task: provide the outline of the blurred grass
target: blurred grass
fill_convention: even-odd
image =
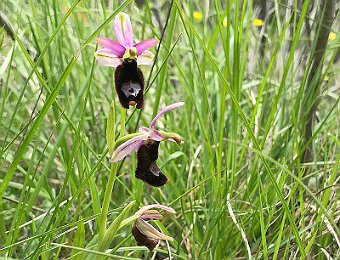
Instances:
[[[163,106],[185,100],[185,107],[168,113],[157,126],[181,134],[185,141],[181,148],[161,142],[159,164],[171,182],[159,190],[142,183],[134,177],[135,155],[128,157],[121,166],[113,192],[108,220],[108,226],[130,201],[136,200],[140,205],[159,203],[173,206],[177,212],[175,218],[165,217],[158,227],[175,238],[168,244],[162,242],[153,253],[136,246],[129,227],[119,230],[104,256],[122,259],[151,258],[156,254],[162,259],[170,255],[176,259],[221,259],[248,258],[247,245],[253,258],[267,259],[296,258],[336,259],[340,257],[339,154],[339,29],[339,6],[335,12],[332,30],[338,36],[326,45],[319,81],[321,94],[302,102],[309,85],[308,77],[315,53],[323,1],[267,2],[264,25],[260,28],[253,25],[252,20],[263,16],[263,11],[249,1],[177,1],[172,2],[142,1],[65,1],[5,1],[1,3],[1,19],[7,26],[0,28],[0,152],[0,195],[0,257],[49,259],[94,257],[97,251],[90,243],[98,233],[97,222],[110,168],[106,153],[106,121],[112,99],[116,102],[116,133],[120,127],[120,106],[114,92],[113,69],[97,65],[93,56],[96,36],[114,38],[111,20],[121,9],[130,14],[136,41],[154,36],[161,38],[163,28],[167,25],[161,43],[154,68],[145,73],[151,84],[146,96],[146,104],[141,114],[129,110],[125,132],[131,133],[148,122]],[[307,118],[299,115],[317,100],[319,104],[316,110],[312,138],[305,144],[302,137]],[[313,143],[313,161],[303,162],[304,151]],[[202,19],[194,19],[193,11],[202,12]]]

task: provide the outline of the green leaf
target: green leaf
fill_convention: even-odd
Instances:
[[[135,201],[133,201],[129,203],[117,217],[111,224],[104,234],[103,238],[100,242],[99,240],[99,251],[103,252],[104,251],[107,249],[114,238],[116,234],[119,229],[122,222],[125,218],[127,214],[135,203]]]
[[[85,242],[85,231],[84,222],[82,221],[82,217],[80,217],[80,221],[77,226],[77,228],[74,239],[73,244],[74,247],[83,248],[84,248]],[[71,254],[71,259],[74,260],[81,260],[82,258],[82,253],[79,253],[79,250],[72,249]]]

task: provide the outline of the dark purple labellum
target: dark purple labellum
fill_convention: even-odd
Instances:
[[[158,187],[162,186],[167,183],[168,179],[160,170],[155,161],[158,159],[158,153],[159,141],[150,141],[147,143],[142,145],[139,149],[137,153],[137,166],[135,174],[136,177],[153,186]]]
[[[145,246],[151,251],[155,248],[158,243],[159,240],[153,239],[147,236],[140,232],[140,231],[134,224],[132,228],[132,233],[136,241],[138,246]]]
[[[144,77],[142,71],[138,68],[136,60],[124,60],[122,65],[119,65],[115,70],[115,87],[121,104],[124,108],[129,109],[129,105],[135,105],[139,109],[143,107],[144,103]]]

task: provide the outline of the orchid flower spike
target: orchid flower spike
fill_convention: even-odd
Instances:
[[[95,41],[103,48],[95,52],[95,56],[100,64],[102,65],[116,68],[115,73],[115,86],[120,102],[124,108],[128,109],[130,105],[135,106],[139,109],[143,107],[144,103],[144,98],[143,94],[144,90],[144,76],[138,65],[151,65],[153,61],[154,56],[148,49],[152,48],[158,43],[158,39],[152,38],[143,41],[133,45],[133,33],[129,15],[121,11],[114,19],[114,30],[118,43],[108,38],[99,38]]]
[[[155,248],[159,241],[160,240],[168,240],[172,242],[173,238],[159,231],[146,221],[156,220],[160,220],[164,217],[155,209],[163,209],[167,213],[176,214],[175,210],[170,207],[165,206],[157,204],[152,204],[154,205],[149,205],[142,208],[136,212],[137,218],[134,222],[132,228],[132,233],[137,243],[137,245],[141,246],[143,245],[147,247],[151,252]]]
[[[180,144],[182,139],[177,133],[169,133],[164,131],[156,130],[154,127],[157,121],[164,113],[184,105],[184,102],[178,102],[166,107],[157,114],[151,122],[149,127],[140,127],[138,135],[126,140],[116,148],[112,155],[111,160],[114,162],[118,162],[130,154],[137,150],[137,166],[135,174],[136,177],[153,186],[158,187],[162,186],[167,183],[168,179],[161,171],[155,162],[158,158],[158,149],[160,141],[171,141]],[[118,139],[117,143],[119,143]]]

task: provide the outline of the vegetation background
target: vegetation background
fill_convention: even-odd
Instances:
[[[120,106],[114,90],[113,69],[99,66],[93,55],[97,47],[95,41],[98,36],[114,38],[112,19],[122,10],[130,15],[136,41],[152,37],[161,38],[160,47],[152,50],[156,55],[155,66],[145,74],[149,85],[144,111],[128,110],[126,132],[133,133],[140,126],[148,124],[157,111],[174,102],[185,101],[185,106],[169,113],[158,123],[158,127],[179,133],[185,140],[180,148],[170,143],[161,143],[159,165],[171,182],[160,189],[150,187],[134,177],[135,155],[128,157],[120,167],[112,194],[108,222],[112,222],[130,201],[138,202],[128,214],[132,215],[140,206],[156,203],[172,206],[178,213],[156,224],[162,231],[173,236],[174,241],[160,244],[153,252],[136,245],[129,226],[119,230],[103,257],[123,259],[247,259],[280,259],[285,258],[340,259],[339,148],[340,144],[339,65],[339,4],[336,0],[246,1],[237,0],[153,1],[128,1],[2,0],[0,4],[0,184],[0,256],[11,258],[70,259],[93,258],[100,253],[90,242],[98,233],[96,219],[99,215],[110,168],[106,144],[106,121],[112,99],[116,104],[116,130],[120,128]]]

